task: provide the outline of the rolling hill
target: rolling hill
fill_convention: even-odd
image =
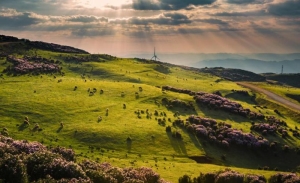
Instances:
[[[289,172],[296,171],[299,164],[299,126],[300,114],[269,100],[263,95],[244,88],[232,81],[246,81],[257,81],[264,82],[264,77],[245,71],[231,69],[231,74],[238,79],[233,80],[206,70],[135,58],[119,58],[105,54],[92,54],[73,48],[52,44],[51,49],[47,46],[34,46],[26,41],[14,41],[2,39],[0,43],[0,69],[1,73],[0,108],[1,134],[17,139],[40,142],[49,148],[58,147],[66,147],[75,150],[76,163],[88,159],[100,162],[108,162],[117,167],[148,167],[159,173],[166,181],[176,182],[182,175],[198,176],[200,171],[205,173],[227,168],[244,173],[262,174],[269,177],[277,171]],[[292,94],[300,94],[300,89],[294,89]],[[256,75],[259,80],[249,80]]]

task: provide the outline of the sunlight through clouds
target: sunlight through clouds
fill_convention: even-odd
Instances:
[[[121,56],[127,53],[150,52],[155,45],[161,53],[192,53],[201,52],[210,53],[227,52],[236,53],[245,52],[249,53],[256,52],[279,52],[283,53],[300,52],[300,14],[298,8],[300,0],[14,0],[0,0],[0,34],[8,34],[14,36],[20,36],[35,40],[48,41],[79,47],[93,53],[103,52],[114,55]]]
[[[129,3],[129,0],[77,0],[77,2],[80,6],[81,5],[85,7],[92,8],[104,8],[108,6],[113,6],[117,7],[123,5],[121,4],[125,4]]]

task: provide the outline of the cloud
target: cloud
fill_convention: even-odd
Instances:
[[[19,12],[13,9],[0,9],[0,30],[18,30],[41,31],[65,31],[85,29],[89,30],[87,33],[91,35],[92,34],[96,34],[96,32],[89,29],[93,29],[103,25],[108,24],[108,18],[105,17],[89,16],[78,15],[74,16],[47,16],[41,15],[31,12]],[[80,33],[78,30],[78,34]]]
[[[223,25],[228,25],[228,22],[222,21],[224,20],[216,19],[210,18],[212,19],[198,19],[193,21],[206,23],[210,24]]]
[[[230,4],[265,4],[273,1],[271,0],[227,0],[226,2]]]
[[[77,16],[73,16],[69,18],[65,19],[68,21],[73,22],[91,23],[92,22],[108,22],[108,18],[103,17],[99,18],[95,16],[84,16],[81,15]]]
[[[24,27],[33,25],[43,21],[39,16],[33,13],[23,12],[25,13],[20,13],[14,10],[10,9],[1,9],[0,12],[0,22],[1,26],[0,29],[5,30],[12,30],[20,28],[24,28]]]
[[[127,19],[118,19],[111,21],[110,22],[110,23],[119,24],[123,24],[142,25],[154,24],[159,25],[174,25],[189,24],[192,22],[186,15],[179,13],[164,13],[156,17],[134,17]]]
[[[300,0],[289,0],[287,1],[275,4],[270,4],[267,9],[268,13],[277,16],[300,16]]]
[[[289,26],[296,26],[300,28],[300,19],[296,18],[279,18],[281,19],[276,19],[276,23],[280,25]]]
[[[252,16],[250,17],[257,16],[263,16],[267,15],[265,11],[266,10],[253,10],[251,11],[234,12],[227,12],[223,11],[225,12],[212,13],[208,15],[215,16],[226,16],[231,17],[229,16],[234,17],[247,17]]]
[[[132,4],[123,6],[123,8],[126,7],[131,7],[132,9],[139,10],[170,10],[189,9],[193,9],[194,6],[197,6],[211,4],[215,2],[217,0],[133,0]]]
[[[63,10],[68,9],[67,7],[72,7],[73,3],[73,0],[1,0],[0,3],[0,8],[5,8],[16,9],[19,11],[26,12],[26,11],[30,12],[34,12],[45,15],[53,14],[57,14],[58,12],[63,13],[62,9]]]

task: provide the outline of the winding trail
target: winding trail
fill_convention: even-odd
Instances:
[[[260,92],[264,94],[271,99],[292,109],[297,110],[295,111],[300,112],[300,105],[292,102],[276,94],[265,89],[260,88],[257,86],[249,83],[241,82],[237,82],[237,84],[248,88],[253,90],[256,91]]]

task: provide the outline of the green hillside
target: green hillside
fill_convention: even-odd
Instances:
[[[144,166],[152,168],[166,180],[175,182],[184,174],[198,176],[200,171],[205,172],[216,171],[227,167],[245,173],[251,172],[270,176],[274,170],[285,171],[295,171],[300,164],[299,157],[299,149],[300,143],[298,130],[300,118],[299,112],[289,117],[290,110],[282,107],[276,112],[277,106],[260,94],[251,92],[232,82],[195,69],[141,59],[119,58],[103,54],[89,54],[69,53],[29,46],[23,42],[18,43],[18,47],[12,52],[13,43],[1,42],[0,47],[0,69],[1,73],[0,86],[0,127],[7,129],[1,133],[16,139],[25,139],[29,141],[38,141],[49,147],[63,146],[75,149],[77,162],[86,158],[102,162],[106,161],[116,166],[123,167],[131,166],[136,167]],[[192,126],[192,121],[186,121],[191,115],[214,119],[218,124],[210,126],[212,133],[218,134],[227,124],[230,129],[235,129],[246,134],[252,133],[257,139],[265,139],[269,142],[265,147],[257,148],[252,145],[238,145],[233,143],[223,147],[222,143],[227,137],[219,137],[214,141],[200,135]],[[196,92],[201,92],[209,94],[216,93],[232,102],[240,104],[242,108],[251,111],[244,115],[240,112],[231,112],[223,108],[225,104],[216,107],[212,104],[199,103]],[[276,125],[275,132],[264,131],[260,124]],[[190,93],[166,89],[162,86],[169,86],[175,89],[189,90]],[[267,120],[268,116],[274,116],[275,121]],[[264,118],[256,118],[257,114],[262,114]],[[167,126],[171,128],[170,132],[166,131]]]

